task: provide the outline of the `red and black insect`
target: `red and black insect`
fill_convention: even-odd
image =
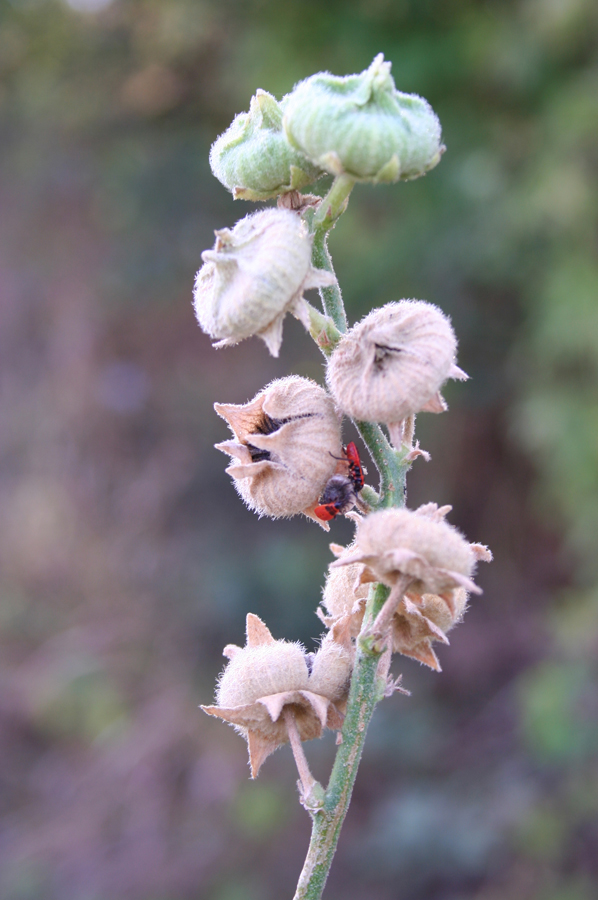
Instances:
[[[348,464],[348,475],[335,474],[329,480],[320,499],[320,504],[314,510],[315,515],[323,521],[330,521],[338,515],[349,511],[356,503],[357,495],[362,489],[364,485],[364,474],[355,442],[350,442],[343,448],[344,454],[343,458]]]
[[[349,466],[349,475],[356,493],[360,492],[364,486],[364,474],[356,444],[353,442],[349,442],[344,449]]]

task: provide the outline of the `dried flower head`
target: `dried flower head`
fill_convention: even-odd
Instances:
[[[259,89],[250,102],[249,112],[237,115],[229,127],[213,144],[210,153],[210,163],[213,173],[233,194],[235,199],[264,200],[302,187],[312,182],[322,174],[322,170],[309,161],[303,154],[288,142],[282,128],[283,112],[285,103],[279,104],[273,96],[265,91]]]
[[[434,594],[412,595],[408,591],[398,605],[392,617],[390,629],[390,650],[412,658],[440,672],[440,665],[431,644],[436,641],[448,643],[446,635],[462,618],[466,608],[468,595],[463,587],[452,589],[449,604],[444,597]],[[369,585],[361,581],[362,564],[352,563],[344,566],[333,566],[329,571],[323,593],[323,604],[329,615],[319,614],[322,621],[330,628],[347,621],[351,636],[355,637],[361,629]],[[420,510],[433,508],[431,514],[438,522],[448,509],[439,510],[434,503]],[[349,546],[344,553],[351,554],[354,548]]]
[[[447,378],[468,378],[455,364],[457,343],[450,321],[436,306],[423,301],[400,300],[373,311],[343,336],[329,360],[327,378],[330,389],[342,411],[358,420],[382,422],[389,424],[398,423],[420,411],[442,412],[447,407],[438,391]]]
[[[256,777],[264,760],[289,738],[283,711],[291,709],[301,741],[321,737],[323,728],[339,729],[342,724],[344,707],[353,660],[351,644],[337,644],[332,634],[327,635],[317,653],[309,655],[300,644],[274,639],[266,626],[256,615],[248,614],[247,619],[247,642],[244,648],[228,645],[223,652],[230,660],[219,681],[215,706],[201,706],[203,710],[230,723],[247,738],[252,777]]]
[[[351,637],[355,637],[360,631],[369,589],[368,583],[362,583],[360,577],[362,566],[356,562],[348,565],[329,569],[323,591],[322,600],[327,615],[319,611],[319,616],[327,627],[331,627],[337,622],[348,619]],[[343,552],[351,553],[355,548],[351,546]]]
[[[359,180],[374,182],[394,182],[400,179],[412,179],[424,174],[438,163],[444,148],[440,142],[440,123],[428,103],[420,97],[397,91],[390,72],[391,66],[380,53],[366,71],[341,78],[326,72],[316,74],[297,85],[285,99],[284,127],[290,142],[308,156],[314,163],[335,175],[347,173]]]
[[[297,214],[287,209],[266,209],[241,219],[233,228],[217,231],[214,248],[201,254],[204,264],[197,274],[194,291],[194,307],[198,321],[203,330],[217,341],[216,347],[229,346],[256,334],[262,338],[273,356],[277,356],[281,345],[283,318],[290,311],[309,329],[309,312],[302,295],[305,290],[329,284],[335,280],[330,273],[313,269],[311,265],[311,238],[305,224]]]
[[[441,670],[437,656],[432,647],[433,642],[449,643],[446,635],[462,618],[466,608],[468,595],[464,588],[456,588],[452,591],[450,607],[442,596],[434,594],[425,594],[413,597],[408,592],[400,602],[392,618],[391,627],[391,643],[392,651],[413,658],[437,671]]]
[[[477,545],[472,545],[452,526],[443,519],[449,507],[439,508],[434,504],[428,504],[415,511],[404,509],[390,509],[375,512],[358,522],[353,551],[348,553],[333,544],[333,549],[340,557],[331,565],[336,568],[358,562],[362,567],[360,577],[361,582],[375,581],[400,589],[401,597],[407,588],[411,597],[415,599],[425,594],[439,594],[451,609],[455,607],[454,593],[460,586],[475,593],[481,592],[471,579],[477,560],[492,558],[488,550]]]
[[[271,382],[247,404],[215,404],[216,412],[228,422],[235,439],[220,443],[215,446],[233,458],[227,472],[232,476],[237,491],[250,508],[262,515],[277,518],[303,513],[324,527],[329,527],[313,514],[324,487],[336,469],[337,459],[342,454],[340,424],[332,398],[324,389],[311,380],[296,375]]]

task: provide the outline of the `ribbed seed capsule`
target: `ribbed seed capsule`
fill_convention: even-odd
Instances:
[[[398,653],[417,660],[435,670],[440,672],[440,664],[431,644],[435,642],[449,643],[446,634],[462,619],[467,603],[467,592],[462,588],[455,588],[442,597],[436,594],[411,595],[408,591],[400,601],[393,615],[390,628],[390,647],[393,653]],[[369,582],[362,583],[359,578],[364,567],[357,562],[344,566],[330,568],[323,593],[323,604],[329,615],[319,615],[328,627],[334,627],[337,623],[347,621],[350,633],[355,638],[362,626],[366,600],[369,592]],[[347,548],[347,553],[351,553],[352,548]]]
[[[320,611],[318,613],[323,622],[329,627],[339,620],[349,619],[350,634],[354,637],[359,633],[362,623],[365,605],[369,590],[369,584],[360,583],[360,575],[363,567],[357,563],[328,570],[322,600],[327,616]],[[351,553],[351,547],[346,551]]]
[[[233,193],[235,199],[264,200],[292,190],[296,190],[312,182],[322,174],[322,170],[309,161],[304,155],[289,143],[282,128],[284,102],[280,105],[273,96],[265,91],[259,89],[251,100],[249,112],[237,115],[229,127],[213,144],[210,153],[210,165],[216,178]]]
[[[353,650],[348,640],[343,644],[336,642],[332,634],[327,634],[316,654],[307,654],[302,645],[274,639],[266,626],[256,615],[248,614],[247,619],[247,642],[244,648],[228,645],[224,652],[230,661],[221,676],[217,690],[217,705],[200,707],[206,712],[227,721],[247,738],[252,776],[256,777],[263,762],[276,748],[290,739],[283,711],[291,708],[300,739],[307,740],[320,737],[324,728],[341,728],[353,661]]]
[[[432,647],[433,642],[449,643],[446,634],[462,619],[467,603],[467,592],[462,588],[455,588],[451,593],[451,606],[448,605],[445,598],[435,594],[425,594],[411,598],[408,593],[400,602],[391,622],[391,641],[392,651],[413,658],[437,671],[441,670],[437,656]]]
[[[421,411],[441,412],[447,407],[438,391],[447,378],[468,378],[455,364],[457,342],[449,319],[435,306],[424,301],[400,300],[373,311],[343,336],[329,359],[327,381],[332,394],[343,412],[359,420],[381,422],[389,424],[398,423]]]
[[[235,439],[220,443],[215,446],[232,457],[232,462],[227,471],[233,478],[236,489],[249,507],[260,514],[276,518],[303,513],[326,529],[328,525],[313,514],[321,493],[336,467],[338,458],[342,456],[340,423],[332,398],[324,389],[311,380],[294,375],[271,383],[246,404],[215,404],[216,412],[228,422]]]
[[[217,347],[232,345],[255,334],[263,339],[272,355],[277,356],[281,345],[283,318],[289,311],[309,327],[309,313],[302,294],[307,289],[329,284],[335,279],[329,273],[313,269],[311,265],[312,240],[305,224],[297,214],[287,209],[267,209],[241,219],[234,228],[217,231],[214,248],[203,253],[204,264],[197,274],[194,291],[194,307],[199,324],[205,332],[218,341]]]
[[[283,123],[290,142],[309,157],[315,164],[335,175],[348,174],[359,180],[375,182],[394,182],[400,179],[412,179],[424,174],[438,163],[444,149],[440,141],[441,132],[439,120],[424,98],[397,91],[390,72],[391,64],[379,53],[367,70],[359,74],[339,78],[326,72],[316,74],[298,84],[287,98]]]
[[[407,580],[409,595],[417,598],[427,593],[447,595],[447,603],[451,604],[448,592],[459,587],[480,594],[480,590],[471,580],[476,561],[484,556],[454,528],[437,515],[438,511],[434,504],[429,504],[419,510],[391,509],[374,512],[359,522],[352,551],[343,554],[331,566],[336,567],[357,563],[363,565],[361,580],[377,581],[392,587]]]

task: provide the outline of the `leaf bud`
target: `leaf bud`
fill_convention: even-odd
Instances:
[[[327,381],[332,394],[342,411],[358,420],[381,422],[388,424],[398,423],[421,411],[441,412],[447,408],[439,390],[447,378],[466,379],[467,375],[455,365],[457,343],[450,321],[438,307],[424,301],[401,300],[374,310],[343,336],[329,359]]]
[[[309,329],[309,311],[303,297],[304,290],[329,284],[335,279],[330,273],[313,269],[311,265],[312,240],[306,225],[297,214],[287,209],[266,209],[248,216],[236,223],[233,229],[217,230],[214,249],[202,252],[203,265],[197,273],[194,290],[194,306],[197,319],[202,329],[217,341],[216,347],[229,346],[256,334],[262,338],[273,356],[277,357],[282,339],[282,325],[285,314],[290,311]]]
[[[280,105],[273,96],[265,91],[259,89],[250,102],[249,112],[237,115],[229,127],[213,144],[210,153],[210,163],[213,174],[238,199],[260,201],[300,188],[314,181],[323,172],[288,142],[282,127],[284,101]]]
[[[340,421],[332,398],[324,389],[311,380],[297,376],[290,376],[272,382],[246,404],[215,404],[216,412],[227,421],[235,438],[215,446],[233,458],[227,471],[233,479],[236,489],[249,508],[261,515],[277,518],[303,513],[326,528],[327,524],[313,514],[323,490],[336,468],[338,458],[342,456]]]
[[[318,166],[335,175],[348,174],[361,181],[386,182],[412,179],[424,174],[438,163],[444,148],[440,143],[441,131],[439,120],[426,100],[418,96],[397,91],[390,72],[391,64],[379,53],[368,69],[359,74],[339,77],[326,72],[316,74],[299,83],[286,98],[283,126],[290,142],[309,157]]]

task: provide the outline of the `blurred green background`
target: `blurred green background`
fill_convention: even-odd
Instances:
[[[394,662],[412,696],[387,699],[376,713],[326,897],[330,900],[587,900],[598,897],[598,7],[593,0],[184,0],[1,0],[0,5],[0,370],[2,387],[0,489],[0,898],[8,900],[274,900],[291,897],[308,841],[309,820],[296,801],[294,765],[287,747],[268,760],[257,782],[249,782],[244,742],[196,707],[211,700],[224,643],[242,643],[246,611],[262,615],[276,636],[312,643],[321,630],[314,613],[329,556],[328,537],[309,521],[261,522],[239,504],[214,443],[227,435],[211,404],[246,401],[270,379],[293,371],[322,380],[321,357],[295,321],[286,321],[282,356],[274,361],[257,339],[217,352],[195,324],[190,301],[194,274],[216,228],[229,226],[255,206],[232,199],[208,171],[208,147],[259,86],[280,97],[313,71],[358,72],[384,51],[400,90],[424,95],[441,117],[447,151],[440,166],[423,180],[386,187],[358,186],[330,244],[352,322],[377,304],[405,297],[427,298],[451,314],[460,342],[459,362],[473,380],[448,387],[449,414],[419,417],[418,435],[433,461],[417,461],[409,480],[409,503],[452,503],[451,521],[494,550],[496,561],[478,574],[484,590],[441,653],[441,675],[400,657]],[[316,775],[325,780],[335,751],[332,736],[306,746]],[[334,522],[332,540],[348,540],[348,522]]]

